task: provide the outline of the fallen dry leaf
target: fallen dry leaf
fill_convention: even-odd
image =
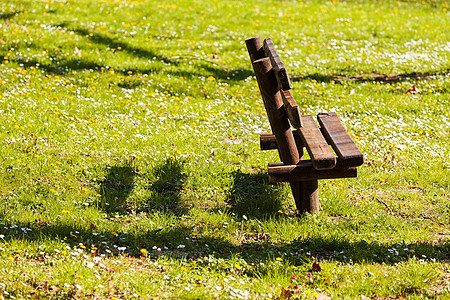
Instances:
[[[319,263],[316,261],[314,263],[313,261],[312,267],[312,271],[315,272],[320,272],[322,270]]]
[[[287,290],[283,287],[281,287],[281,293],[280,298],[283,299],[289,299],[287,300],[291,299],[291,298],[293,294],[293,292],[289,290]]]
[[[417,86],[413,85],[412,88],[408,89],[406,93],[407,94],[416,94],[420,92],[420,90],[415,87]]]

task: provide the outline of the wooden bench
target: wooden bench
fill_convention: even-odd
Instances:
[[[303,212],[307,211],[313,213],[319,211],[318,184],[318,179],[346,178],[357,176],[357,167],[363,164],[364,160],[363,155],[347,132],[336,113],[320,113],[317,117],[320,129],[312,115],[302,115],[299,108],[290,91],[292,87],[285,67],[275,49],[272,41],[269,37],[262,42],[258,36],[245,40],[271,127],[273,133],[261,134],[260,139],[260,145],[262,150],[278,149],[279,155],[282,162],[270,163],[268,167],[269,182],[289,182],[298,211]],[[311,159],[307,160],[303,159],[303,151],[305,147]]]

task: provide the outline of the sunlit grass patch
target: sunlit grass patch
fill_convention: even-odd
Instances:
[[[221,299],[290,299],[449,298],[450,153],[449,137],[449,60],[448,3],[444,1],[268,1],[264,2],[126,1],[4,1],[0,5],[0,292],[4,298],[97,298],[120,299],[146,298]],[[319,181],[320,214],[297,216],[288,184],[268,185],[266,164],[279,161],[277,151],[259,151],[259,134],[271,131],[243,40],[254,35],[272,37],[292,79],[294,97],[307,115],[335,110],[366,158],[357,178]]]

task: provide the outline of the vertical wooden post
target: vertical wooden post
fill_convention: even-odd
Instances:
[[[301,185],[300,191],[300,195],[299,199],[301,199],[301,203],[298,209],[301,213],[306,212],[315,213],[319,212],[320,208],[319,196],[318,189],[318,180],[303,181],[297,182]]]
[[[297,164],[304,153],[298,150],[286,114],[281,93],[278,87],[277,81],[269,58],[265,58],[263,46],[259,37],[255,37],[245,40],[246,44],[257,80],[272,130],[276,137],[280,157],[284,164]],[[307,211],[313,213],[319,211],[318,188],[318,184],[317,180],[302,182],[290,182],[292,192],[298,211],[302,213]]]

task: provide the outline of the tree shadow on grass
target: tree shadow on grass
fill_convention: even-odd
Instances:
[[[450,69],[437,70],[439,71],[421,73],[423,72],[414,72],[398,74],[381,74],[373,73],[357,75],[351,75],[337,74],[329,75],[317,73],[310,74],[302,76],[293,75],[289,78],[294,82],[315,80],[318,82],[329,82],[334,81],[338,83],[345,81],[366,82],[389,82],[393,83],[405,81],[417,80],[430,78],[435,76],[448,74],[450,71]]]
[[[450,262],[450,241],[437,244],[425,242],[402,243],[390,245],[376,242],[368,243],[364,240],[358,241],[352,241],[344,238],[302,237],[287,243],[273,243],[268,240],[260,241],[256,240],[249,240],[245,243],[235,244],[226,239],[209,235],[200,235],[195,233],[195,225],[189,227],[172,223],[158,224],[160,228],[138,232],[114,232],[97,228],[89,228],[82,224],[56,222],[49,224],[36,220],[12,224],[3,218],[2,233],[4,241],[9,243],[13,240],[40,241],[44,240],[53,241],[58,240],[73,247],[77,247],[81,244],[88,245],[96,245],[98,253],[117,255],[125,253],[129,256],[138,257],[142,255],[139,249],[147,249],[149,257],[154,259],[160,256],[165,256],[180,259],[195,260],[202,257],[211,256],[215,258],[230,259],[237,257],[242,258],[252,265],[279,257],[283,257],[292,265],[298,266],[313,260],[325,260],[338,261],[344,263],[367,263],[392,265],[415,258],[443,262]]]
[[[36,68],[42,70],[46,73],[50,74],[63,75],[73,71],[93,70],[99,72],[103,70],[107,71],[111,69],[120,74],[127,75],[129,71],[142,74],[154,74],[158,73],[171,75],[179,77],[185,77],[185,79],[212,76],[218,80],[229,81],[241,81],[254,74],[250,70],[244,69],[228,69],[211,65],[202,62],[198,66],[206,71],[203,73],[182,70],[180,67],[175,70],[165,69],[157,66],[145,68],[132,68],[128,67],[124,68],[107,66],[92,60],[84,59],[68,58],[57,55],[53,55],[53,59],[52,63],[42,62],[34,58],[21,58],[11,59],[10,62],[16,63],[25,68]],[[120,87],[130,89],[140,86],[141,83],[138,79],[128,78],[121,82],[115,83]],[[171,61],[170,65],[179,65],[181,61],[178,61],[158,56],[163,61]],[[149,60],[156,56],[153,52],[149,53]],[[146,52],[146,50],[141,50],[141,54]],[[5,54],[0,53],[0,56],[7,56]],[[6,63],[3,59],[0,64]]]
[[[52,74],[62,75],[67,73],[71,71],[82,70],[101,70],[101,68],[105,68],[105,66],[92,61],[87,60],[75,59],[54,60],[56,63],[46,63],[40,62],[34,58],[30,59],[16,58],[18,59],[12,60],[25,68],[36,68],[42,70],[47,73]],[[121,72],[125,74],[127,72]]]
[[[16,16],[23,12],[24,11],[19,11],[15,12],[5,13],[0,14],[0,20],[7,20],[11,19],[11,18]]]
[[[131,45],[106,36],[97,32],[92,32],[82,28],[76,28],[71,30],[80,35],[86,37],[92,42],[106,46],[110,48],[119,48],[123,51],[127,52],[131,55],[136,56],[141,58],[154,59],[161,61],[166,64],[177,66],[180,64],[180,58],[192,60],[195,57],[187,57],[169,58],[147,49],[136,47]],[[207,73],[218,79],[225,80],[241,81],[253,75],[253,71],[245,69],[237,69],[237,70],[214,66],[214,62],[207,63],[203,60],[200,66]],[[186,77],[205,76],[205,74],[199,74],[192,72],[175,71],[171,74]],[[136,70],[143,74],[155,72],[155,70]]]
[[[307,233],[292,241],[281,243],[263,237],[264,232],[254,232],[248,222],[238,216],[233,220],[239,228],[237,235],[245,235],[238,243],[221,232],[222,228],[221,223],[216,224],[217,228],[209,230],[201,229],[202,224],[185,223],[180,215],[186,212],[182,198],[183,184],[186,177],[182,161],[170,158],[155,166],[151,172],[149,188],[153,193],[130,218],[113,220],[123,228],[114,232],[110,229],[92,224],[93,220],[75,221],[71,218],[62,218],[43,222],[38,218],[18,222],[7,218],[4,210],[0,217],[2,221],[0,232],[3,241],[10,243],[15,240],[38,242],[58,240],[74,248],[82,245],[95,245],[97,254],[118,255],[125,253],[129,256],[138,257],[142,255],[139,249],[147,249],[149,258],[155,259],[160,256],[171,257],[177,259],[195,260],[205,257],[228,259],[238,257],[257,267],[248,269],[248,276],[265,276],[271,269],[258,268],[260,262],[273,261],[275,257],[283,257],[292,266],[303,266],[313,260],[328,260],[351,264],[356,263],[367,263],[392,265],[415,258],[445,262],[450,262],[450,240],[435,243],[418,241],[409,243],[385,244],[374,241],[369,243],[363,240],[353,240],[340,234],[333,236],[326,232],[326,227],[317,227],[324,232]],[[231,212],[248,216],[257,220],[261,223],[275,216],[280,219],[294,217],[277,213],[287,191],[280,190],[281,186],[267,186],[266,174],[246,174],[236,170],[233,174],[234,182],[228,196],[228,201],[233,202]],[[136,174],[132,166],[109,166],[107,176],[101,184],[101,200],[112,202],[102,207],[108,214],[123,209],[133,188]],[[148,230],[142,229],[143,224],[136,227],[131,224],[148,213],[156,215],[159,221],[146,222]],[[305,214],[299,222],[311,223],[311,217]]]
[[[214,66],[211,64],[202,63],[201,67],[217,79],[223,80],[226,81],[240,81],[244,80],[250,76],[254,76],[254,72],[251,70],[242,68],[240,69],[231,69]]]
[[[137,233],[128,233],[123,231],[113,232],[103,229],[93,231],[80,224],[41,224],[37,222],[27,222],[13,225],[5,221],[0,232],[5,243],[13,244],[18,241],[27,241],[44,246],[39,248],[39,254],[25,254],[29,258],[41,261],[59,261],[52,253],[58,248],[46,242],[58,240],[77,251],[66,251],[73,255],[88,254],[114,256],[122,255],[139,258],[143,255],[142,249],[146,249],[144,262],[161,258],[165,261],[171,258],[173,266],[177,264],[176,260],[189,263],[198,267],[213,271],[224,277],[236,275],[269,280],[273,277],[290,279],[292,275],[314,277],[307,273],[313,271],[311,262],[327,260],[337,263],[337,267],[351,268],[355,264],[371,264],[377,267],[396,266],[400,263],[418,260],[433,263],[450,263],[450,240],[439,245],[422,242],[387,245],[362,241],[353,241],[343,238],[301,238],[288,243],[272,243],[268,241],[257,241],[237,245],[224,238],[220,238],[209,235],[196,235],[194,226],[189,227],[172,223],[161,224],[160,228]],[[403,290],[405,295],[414,295],[418,290],[412,281],[397,288]],[[21,246],[8,250],[15,257],[20,255]],[[304,285],[313,282],[300,280]],[[239,268],[234,262],[239,259]],[[424,279],[428,278],[427,273],[423,273]],[[50,254],[44,256],[41,251]],[[12,228],[5,233],[7,227]],[[322,277],[319,272],[317,277]],[[145,271],[145,267],[139,268]],[[44,245],[49,245],[48,249]]]
[[[244,173],[239,170],[232,172],[233,184],[230,190],[228,191],[226,201],[231,207],[230,212],[234,213],[240,216],[246,215],[248,217],[261,219],[273,217],[279,215],[278,211],[282,208],[286,194],[283,190],[283,185],[268,185],[267,174],[263,172],[251,174]]]
[[[182,199],[183,185],[186,178],[183,168],[183,161],[170,158],[155,166],[149,175],[150,181],[149,188],[154,194],[140,206],[140,212],[135,212],[125,220],[117,219],[122,229],[115,232],[108,228],[89,224],[91,220],[81,222],[72,218],[62,218],[43,222],[38,218],[18,222],[7,218],[4,210],[0,217],[2,221],[0,232],[3,241],[23,240],[37,242],[58,240],[72,247],[79,247],[80,243],[84,245],[95,245],[97,253],[113,255],[125,254],[139,258],[142,254],[139,249],[147,249],[152,259],[162,256],[191,260],[206,257],[229,259],[239,257],[256,266],[260,262],[273,261],[275,257],[284,257],[290,264],[299,266],[316,259],[338,261],[344,263],[368,263],[393,265],[414,258],[450,262],[450,240],[435,243],[418,241],[409,243],[385,244],[374,241],[370,243],[363,240],[353,240],[342,235],[331,236],[326,232],[327,228],[320,226],[316,229],[324,232],[307,233],[292,241],[281,243],[262,236],[265,232],[254,232],[247,221],[238,216],[233,220],[240,229],[237,234],[246,236],[237,242],[220,232],[222,226],[219,221],[214,230],[201,230],[202,224],[191,223],[187,225],[179,215],[186,212]],[[231,211],[264,222],[264,218],[293,218],[277,212],[281,207],[281,200],[285,198],[286,191],[281,190],[282,186],[268,186],[266,174],[246,174],[239,171],[233,172],[234,182],[227,199],[233,204]],[[127,201],[134,186],[136,173],[130,165],[109,167],[107,176],[101,184],[101,200],[112,202],[102,208],[108,213],[118,212]],[[148,212],[158,217],[158,223],[148,222],[149,230],[131,224]],[[254,268],[249,270],[249,275],[262,274],[271,270]],[[309,223],[312,218],[305,214],[299,222]]]
[[[53,50],[46,49],[53,61],[49,62],[43,62],[35,58],[19,58],[8,60],[20,65],[25,68],[37,68],[51,74],[63,75],[71,71],[82,70],[90,70],[99,71],[113,69],[117,72],[127,76],[130,70],[134,73],[149,74],[159,73],[190,78],[205,76],[212,76],[219,80],[228,81],[241,81],[253,75],[252,71],[244,68],[238,69],[234,69],[218,65],[214,60],[210,60],[188,55],[169,57],[163,55],[145,47],[138,47],[126,42],[113,38],[107,36],[98,32],[87,30],[83,28],[68,28],[68,24],[64,22],[54,26],[58,27],[67,28],[87,40],[100,46],[106,47],[110,49],[117,49],[130,55],[138,58],[162,62],[163,66],[157,65],[144,68],[138,68],[115,66],[109,66],[98,61],[90,60],[86,58],[80,59],[62,56],[61,45],[55,44]],[[136,81],[128,81],[119,83],[120,87],[127,88],[135,88],[140,84]],[[191,71],[191,61],[204,71],[202,73]],[[183,61],[189,62],[189,70],[183,70],[181,67]],[[25,48],[41,49],[40,45],[33,43]],[[1,64],[6,63],[2,59]],[[17,47],[21,47],[20,43]]]
[[[155,52],[147,49],[135,47],[129,44],[106,36],[97,32],[91,32],[88,30],[80,28],[73,29],[68,29],[82,36],[87,37],[91,41],[97,44],[101,44],[110,48],[119,48],[120,46],[120,51],[124,51],[134,56],[142,58],[152,59],[156,59],[163,62],[167,64],[178,65],[178,61],[174,60],[158,54]]]

